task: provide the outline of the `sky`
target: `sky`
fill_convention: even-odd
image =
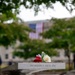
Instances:
[[[71,13],[64,7],[58,2],[55,4],[54,5],[54,9],[48,8],[50,9],[44,9],[43,13],[42,11],[39,11],[37,16],[34,15],[34,10],[32,9],[26,9],[22,6],[20,7],[20,11],[19,15],[16,16],[20,17],[23,21],[30,21],[39,20],[43,20],[47,19],[45,20],[50,19],[53,17],[56,18],[69,18],[75,16],[75,11],[74,11]]]

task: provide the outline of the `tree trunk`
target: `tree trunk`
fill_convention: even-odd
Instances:
[[[75,54],[74,52],[73,55],[73,64],[74,66],[73,66],[75,70]]]
[[[68,49],[68,70],[71,70],[71,64],[70,53],[70,49]]]
[[[70,54],[68,57],[68,69],[71,70],[71,66],[70,59]]]
[[[71,65],[70,60],[71,62],[70,57],[70,49],[66,48],[65,50],[66,54],[65,54],[68,58],[68,70],[71,70]]]

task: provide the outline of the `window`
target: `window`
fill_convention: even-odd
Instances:
[[[68,56],[69,55],[68,50],[65,50],[64,52],[64,56]]]
[[[8,54],[5,54],[5,59],[8,59]]]
[[[58,52],[57,57],[60,57],[60,53],[59,54]]]
[[[6,47],[6,50],[8,50],[8,47]]]
[[[14,59],[15,59],[15,56],[11,57]]]
[[[36,24],[29,24],[29,26],[32,30],[36,30]]]
[[[56,49],[57,51],[57,57],[60,57],[60,51]]]

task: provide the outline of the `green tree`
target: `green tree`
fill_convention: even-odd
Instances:
[[[28,42],[23,43],[25,44],[21,43],[23,44],[21,45],[17,48],[16,49],[13,53],[14,55],[25,59],[29,58],[34,57],[38,54],[40,54],[44,51],[45,52],[50,56],[52,56],[57,55],[57,51],[56,51],[52,49],[48,48],[43,40],[28,40]]]
[[[35,10],[35,14],[37,14],[37,12],[41,10],[40,6],[42,5],[47,8],[49,8],[49,7],[53,9],[53,4],[57,2],[59,2],[64,6],[70,11],[72,11],[73,10],[75,5],[75,1],[73,0],[0,0],[0,22],[3,22],[9,20],[16,20],[17,19],[16,16],[20,11],[19,10],[20,6],[22,6],[22,5],[26,8],[31,9],[31,8]]]
[[[30,31],[33,31],[25,25],[24,24],[21,20],[22,23],[17,22],[19,21],[14,21],[14,22],[7,24],[9,23],[4,23],[4,21],[0,23],[0,45],[1,45],[5,46],[3,47],[12,46],[13,44],[14,48],[15,48],[14,44],[15,45],[17,40],[21,42],[19,43],[23,44],[19,47],[17,48],[19,49],[17,49],[12,53],[16,56],[21,57],[25,59],[31,57],[33,57],[37,54],[42,52],[43,51],[44,51],[50,55],[51,56],[58,54],[56,53],[57,52],[53,50],[48,48],[47,47],[45,44],[45,42],[41,40],[33,40],[29,39],[29,35],[28,37]],[[37,51],[38,50],[40,51]]]
[[[28,36],[28,32],[31,30],[29,28],[25,26],[20,23],[19,25],[18,20],[16,17],[16,15],[19,11],[19,8],[22,4],[23,5],[27,8],[30,8],[34,6],[35,7],[36,5],[36,8],[34,8],[35,10],[39,7],[37,7],[39,1],[27,0],[0,0],[0,45],[2,45],[6,47],[10,45],[14,45],[18,39],[22,44],[23,42],[28,43],[28,44],[24,44],[27,45],[27,49],[28,47],[27,51],[30,47],[31,48],[32,41],[29,45],[29,40],[28,42],[29,39]],[[9,20],[13,20],[13,22],[9,24],[4,22],[7,22]],[[36,40],[34,43],[36,43],[38,45],[39,45],[39,41],[38,44]],[[27,3],[28,2],[31,4],[27,5]],[[37,45],[34,45],[33,50],[34,48],[34,47],[37,48],[35,46]],[[43,47],[44,47],[43,45],[42,49],[43,51]],[[36,3],[37,1],[37,5]]]
[[[39,11],[41,5],[45,5],[47,7],[52,7],[52,4],[56,3],[58,1],[63,5],[67,7],[68,7],[67,4],[68,3],[71,5],[69,7],[75,4],[75,1],[73,0],[72,1],[66,0],[0,0],[0,34],[1,32],[0,37],[0,45],[1,45],[7,46],[15,42],[17,39],[22,42],[26,40],[28,38],[27,34],[27,30],[26,32],[25,30],[22,25],[22,28],[21,25],[20,25],[17,23],[13,24],[15,23],[11,23],[8,27],[8,23],[7,25],[4,23],[5,21],[15,19],[15,20],[12,21],[15,21],[16,19],[16,14],[19,12],[19,8],[22,4],[23,6],[24,4],[25,8],[34,8],[34,9],[36,12]]]
[[[75,46],[74,48],[75,44],[75,41],[74,43],[75,39],[75,20],[74,22],[75,18],[70,18],[72,19],[67,20],[69,19],[55,19],[53,20],[54,22],[52,26],[51,26],[49,30],[43,33],[43,36],[46,38],[52,39],[52,42],[48,43],[50,45],[47,45],[51,48],[52,46],[52,48],[65,49],[63,50],[67,51],[67,56],[69,60],[69,67],[70,67],[70,52],[75,52]],[[70,68],[69,68],[69,69],[70,69]]]
[[[48,7],[52,7],[52,3],[53,4],[57,2],[61,2],[60,3],[67,8],[70,8],[71,11],[74,7],[72,6],[75,6],[75,0],[0,0],[0,13],[6,14],[6,15],[8,18],[10,14],[10,17],[12,17],[12,14],[15,13],[15,14],[18,13],[19,7],[22,5],[26,7],[24,8],[34,8],[35,11],[38,11],[41,5],[43,5],[47,7],[48,9]]]
[[[28,39],[28,33],[27,32],[31,31],[28,27],[21,24],[19,24],[15,22],[13,23],[8,24],[0,23],[0,45],[7,46],[11,45],[16,43],[17,40],[21,42],[22,42]]]
[[[66,6],[68,2],[71,6],[71,4],[74,5],[75,3],[75,1],[74,0],[0,0],[0,6],[1,4],[0,8],[0,12],[6,13],[4,12],[9,13],[7,12],[13,9],[18,9],[19,7],[19,6],[23,5],[27,8],[32,8],[33,6],[37,6],[35,7],[42,5],[43,4],[47,6],[45,7],[50,7],[51,4],[52,6],[52,4],[57,2],[58,1],[63,5]]]

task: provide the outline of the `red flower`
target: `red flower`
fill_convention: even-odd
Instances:
[[[36,58],[32,61],[35,62],[42,62],[42,60],[40,56],[36,56]]]

